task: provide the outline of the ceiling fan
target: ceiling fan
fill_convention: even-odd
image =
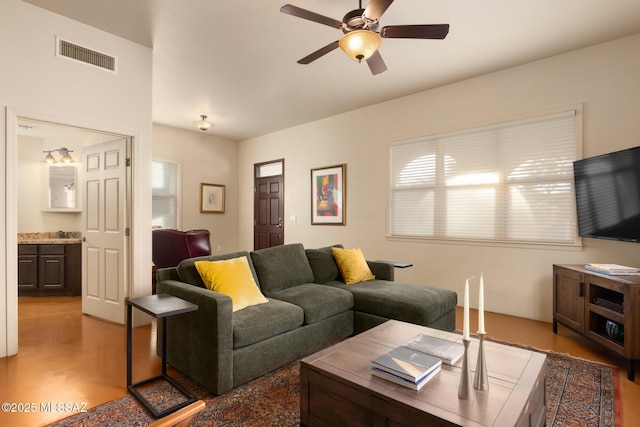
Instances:
[[[384,13],[394,0],[371,0],[365,9],[362,8],[362,0],[359,0],[359,8],[348,12],[340,21],[288,4],[281,7],[280,12],[340,29],[344,34],[341,39],[333,42],[319,49],[298,61],[299,64],[308,64],[339,47],[350,57],[359,62],[365,59],[373,75],[380,74],[388,69],[378,50],[382,38],[440,39],[444,39],[449,32],[449,24],[429,25],[406,25],[386,26],[379,29],[379,20]]]

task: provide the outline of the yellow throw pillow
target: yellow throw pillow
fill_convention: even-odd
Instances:
[[[258,287],[253,277],[246,257],[239,257],[225,260],[213,261],[197,261],[194,263],[206,287],[211,290],[230,296],[232,300],[234,312],[250,306],[256,305],[268,302]]]
[[[342,275],[346,284],[352,284],[375,279],[368,265],[360,248],[357,247],[350,250],[340,248],[332,247],[333,252]]]

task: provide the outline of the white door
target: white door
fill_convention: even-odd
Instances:
[[[126,154],[127,142],[125,138],[114,141],[85,147],[83,154],[83,229],[82,284],[82,307],[83,313],[121,324],[125,324],[125,312],[126,250],[126,184],[127,168]]]

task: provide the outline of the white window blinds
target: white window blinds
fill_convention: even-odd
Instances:
[[[574,244],[576,239],[572,168],[576,150],[576,113],[572,110],[563,113],[530,119],[503,123],[396,143],[390,147],[391,185],[390,232],[392,236],[421,237],[513,242]]]
[[[152,226],[164,228],[178,228],[178,163],[166,161],[160,161],[154,160],[152,163]]]

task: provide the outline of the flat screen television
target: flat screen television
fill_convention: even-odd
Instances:
[[[579,235],[583,237],[608,239],[625,241],[640,242],[640,147],[633,148],[575,161],[573,165],[578,227]]]

